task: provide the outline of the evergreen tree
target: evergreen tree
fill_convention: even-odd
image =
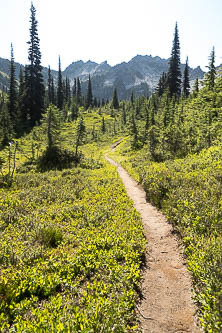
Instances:
[[[27,91],[26,87],[26,83],[23,72],[22,67],[20,67],[19,80],[18,100],[18,112],[17,127],[16,132],[21,135],[28,126],[28,101]],[[27,67],[25,67],[25,74],[27,77]]]
[[[80,118],[79,123],[78,121],[76,132],[75,149],[75,156],[77,159],[78,155],[78,151],[79,147],[83,142],[83,140],[85,135],[85,131],[86,131],[84,123],[83,118]]]
[[[52,76],[51,81],[51,103],[55,105],[56,105],[56,96],[55,91],[54,80]]]
[[[59,58],[59,64],[58,75],[57,92],[57,107],[61,110],[63,108],[64,100],[64,93],[63,84],[61,68],[61,64],[60,55]]]
[[[49,65],[48,72],[48,104],[51,104],[52,102],[52,79],[50,66]]]
[[[131,96],[130,100],[132,105],[134,104],[134,93],[132,89]]]
[[[213,48],[210,55],[209,60],[209,65],[207,67],[209,70],[207,74],[206,75],[206,83],[209,90],[213,90],[215,85],[216,74],[215,59],[215,49],[213,46]]]
[[[78,105],[82,104],[81,103],[82,94],[81,93],[81,85],[79,77],[77,77],[77,87],[76,100]]]
[[[3,101],[1,104],[0,109],[0,122],[1,126],[0,131],[0,135],[1,145],[4,146],[8,144],[12,140],[13,134],[13,129],[9,112],[7,103]]]
[[[196,97],[197,97],[197,96],[199,92],[199,80],[197,76],[194,83],[193,94],[193,96]]]
[[[17,118],[17,95],[17,84],[15,76],[15,66],[14,61],[13,46],[11,43],[11,53],[10,72],[10,80],[9,95],[8,106],[8,110],[10,117],[12,126],[15,130]]]
[[[103,115],[102,122],[102,128],[101,129],[104,134],[106,131],[105,120]]]
[[[73,92],[73,98],[76,98],[77,90],[77,81],[75,77],[74,79]]]
[[[117,92],[117,88],[115,88],[113,94],[112,105],[114,109],[118,109],[119,108],[119,104]]]
[[[132,137],[133,135],[132,147],[135,148],[136,148],[138,139],[138,131],[135,118],[134,114],[132,114],[131,124],[130,128],[131,132]]]
[[[189,71],[188,61],[188,57],[187,57],[184,71],[183,82],[183,95],[187,98],[189,96],[190,92],[190,86]]]
[[[167,87],[168,83],[168,78],[166,73],[164,72],[163,71],[162,75],[161,75],[156,88],[156,91],[159,97],[161,97],[165,91]]]
[[[65,84],[65,90],[64,88],[65,96],[65,101],[69,107],[71,104],[71,94],[70,81],[68,77],[66,77]]]
[[[180,60],[180,47],[178,29],[177,23],[176,23],[173,43],[169,65],[168,74],[168,82],[170,94],[171,96],[175,95],[175,96],[179,97],[181,93],[181,79]]]
[[[44,114],[42,122],[43,122],[43,127],[45,127],[47,135],[47,150],[51,150],[57,146],[59,141],[60,127],[61,121],[59,109],[55,106],[51,104],[50,104],[46,111],[46,113]]]
[[[93,105],[93,101],[92,88],[90,75],[89,74],[88,86],[86,98],[85,105],[86,109],[87,109],[91,106]]]
[[[44,95],[45,91],[43,77],[42,72],[41,59],[41,55],[37,28],[36,11],[35,7],[31,3],[31,10],[30,8],[31,14],[30,21],[31,25],[30,30],[30,41],[27,43],[29,44],[28,57],[30,63],[27,67],[26,86],[27,90],[26,95],[29,112],[31,126],[34,126],[36,122],[39,123],[41,118],[44,111]]]

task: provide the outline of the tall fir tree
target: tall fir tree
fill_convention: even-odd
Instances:
[[[209,60],[209,65],[207,66],[208,70],[208,73],[206,75],[206,79],[205,79],[207,86],[209,90],[213,90],[215,85],[216,74],[215,59],[215,49],[213,46],[213,48],[210,55]]]
[[[27,95],[26,95],[30,120],[30,125],[33,126],[37,123],[39,123],[41,118],[44,111],[44,96],[45,92],[44,83],[42,72],[41,59],[41,55],[39,42],[38,31],[37,27],[38,23],[36,19],[36,9],[31,2],[31,7],[30,12],[31,10],[30,23],[31,24],[30,31],[30,40],[28,43],[29,47],[28,54],[28,58],[30,63],[27,67],[26,85],[27,91],[26,90]]]
[[[181,79],[180,58],[180,46],[178,28],[177,24],[176,22],[173,44],[171,53],[171,57],[169,62],[168,77],[168,82],[169,90],[171,97],[174,96],[179,97],[181,94]]]
[[[59,58],[59,64],[58,75],[57,92],[57,105],[60,110],[63,108],[64,100],[64,93],[63,84],[61,68],[61,64],[60,55]]]
[[[119,107],[119,103],[118,99],[117,88],[115,88],[113,92],[113,94],[112,105],[114,109],[118,109]]]
[[[184,68],[183,84],[183,93],[184,97],[188,97],[190,93],[190,84],[189,71],[188,60],[188,56],[186,59],[185,70]]]
[[[8,107],[8,111],[10,116],[11,122],[13,129],[17,128],[16,127],[17,118],[18,108],[18,97],[17,84],[15,74],[14,54],[13,51],[13,46],[11,43],[11,53],[10,72],[10,83],[9,92]]]
[[[93,100],[92,89],[91,78],[89,74],[89,76],[88,85],[86,98],[85,105],[86,109],[87,109],[91,106],[93,105]]]

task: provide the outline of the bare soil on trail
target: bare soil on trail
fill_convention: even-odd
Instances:
[[[140,212],[143,222],[145,235],[147,239],[146,260],[146,267],[143,274],[142,291],[142,297],[141,302],[138,307],[138,314],[141,324],[142,333],[165,333],[169,332],[176,333],[189,332],[194,333],[203,332],[197,327],[196,308],[192,300],[192,285],[190,275],[187,270],[185,261],[182,255],[183,250],[178,244],[178,240],[173,231],[172,227],[167,221],[164,216],[160,213],[150,204],[146,202],[146,196],[144,190],[137,183],[120,165],[106,155],[106,160],[116,167],[119,174],[126,188],[128,194],[134,203],[134,207]],[[111,148],[115,149],[115,145]]]

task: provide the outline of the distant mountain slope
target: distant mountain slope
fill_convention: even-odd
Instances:
[[[77,75],[80,79],[82,84],[82,91],[84,95],[86,93],[88,76],[91,75],[92,83],[93,95],[99,98],[111,99],[114,87],[116,87],[118,91],[118,95],[120,99],[125,99],[130,97],[132,91],[133,89],[135,95],[149,95],[153,91],[157,84],[160,76],[163,72],[167,72],[169,59],[163,59],[158,56],[154,57],[146,55],[145,56],[137,55],[127,63],[125,62],[111,67],[106,61],[100,64],[90,61],[84,62],[81,60],[70,64],[63,72],[63,77],[69,77],[72,85]],[[8,86],[9,83],[8,78],[10,68],[10,64],[9,60],[0,58],[0,85]],[[194,69],[190,68],[190,79],[193,80],[197,77],[202,80],[204,73],[199,66]],[[20,64],[16,63],[15,62],[17,78],[19,74]],[[47,68],[43,68],[44,79],[47,80]],[[185,65],[181,63],[181,70],[183,74]],[[53,76],[57,78],[57,71],[52,71]],[[4,77],[4,73],[8,75]]]

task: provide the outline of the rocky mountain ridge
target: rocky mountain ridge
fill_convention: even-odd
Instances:
[[[168,68],[169,59],[163,59],[157,56],[153,57],[150,55],[137,55],[128,62],[123,62],[114,66],[111,66],[105,61],[99,64],[90,60],[86,62],[80,60],[72,63],[62,72],[63,78],[68,77],[73,86],[74,78],[79,77],[82,85],[82,91],[85,95],[87,88],[88,75],[91,75],[93,95],[99,98],[111,99],[114,87],[117,88],[119,99],[126,99],[130,97],[132,90],[136,96],[141,95],[150,95],[155,88],[162,73],[167,72]],[[0,58],[0,85],[8,86],[9,82],[8,79],[10,68],[10,60]],[[202,80],[204,73],[199,66],[194,69],[190,68],[190,78],[192,82],[197,77]],[[16,75],[18,78],[20,66],[23,66],[15,62],[16,71]],[[46,81],[47,81],[47,68],[43,68],[43,74]],[[57,71],[52,71],[52,75],[57,79]],[[185,64],[181,64],[181,71],[183,74]]]

